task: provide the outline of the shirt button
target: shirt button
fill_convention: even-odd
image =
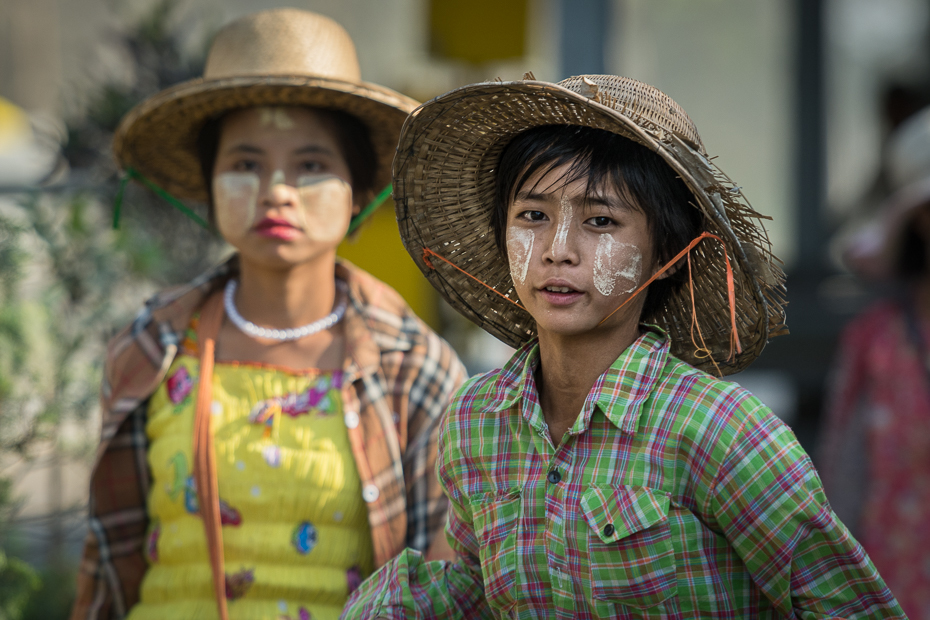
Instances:
[[[603,532],[605,536],[610,537],[615,533],[615,528],[613,524],[607,524],[604,528]]]
[[[354,411],[349,411],[344,414],[344,419],[346,427],[353,429],[358,427],[360,420],[358,414]]]
[[[552,484],[558,484],[562,478],[560,473],[557,469],[553,469],[548,473],[547,478],[548,482]]]
[[[379,496],[379,489],[373,484],[369,484],[364,487],[362,494],[362,496],[365,502],[371,503],[377,500]]]

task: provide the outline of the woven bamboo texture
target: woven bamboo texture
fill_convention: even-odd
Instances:
[[[655,316],[645,318],[667,330],[674,355],[713,375],[727,375],[745,369],[760,353],[770,338],[786,333],[784,277],[761,220],[736,185],[711,162],[689,117],[674,101],[656,89],[638,81],[612,76],[580,76],[555,84],[532,80],[476,84],[449,92],[416,109],[405,124],[394,165],[394,193],[398,223],[405,247],[433,286],[459,312],[510,346],[518,347],[535,335],[535,322],[528,313],[435,258],[429,267],[422,254],[426,247],[514,301],[518,301],[505,257],[498,249],[489,223],[495,188],[495,170],[504,147],[519,133],[541,125],[564,124],[589,126],[620,134],[657,152],[678,173],[695,196],[695,206],[705,214],[705,230],[724,240],[734,274],[737,327],[743,351],[730,357],[730,317],[723,246],[706,238],[691,253],[696,318],[712,360],[694,346],[702,343],[696,331],[692,340],[692,302],[688,285],[683,286]]]

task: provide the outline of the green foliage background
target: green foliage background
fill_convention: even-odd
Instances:
[[[58,168],[34,190],[7,198],[0,206],[0,455],[6,463],[31,460],[42,447],[61,457],[92,459],[97,432],[68,432],[95,424],[105,339],[128,321],[146,296],[165,284],[183,282],[216,261],[224,248],[216,238],[143,189],[130,184],[125,194],[121,228],[112,230],[112,208],[120,177],[110,154],[112,134],[123,115],[138,102],[161,89],[201,74],[203,53],[185,54],[177,30],[184,18],[176,0],[155,0],[144,15],[116,36],[136,76],[129,85],[103,80],[82,115],[69,120]],[[14,497],[8,471],[0,467],[0,620],[66,618],[73,596],[77,559],[64,548],[63,520],[79,521],[87,506],[66,506],[57,513],[30,520],[18,517],[23,498]],[[30,558],[34,566],[16,555],[28,556],[27,525],[44,532],[45,559]],[[205,42],[210,33],[200,33]]]

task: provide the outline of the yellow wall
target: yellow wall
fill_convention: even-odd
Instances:
[[[338,254],[391,286],[401,294],[417,315],[433,328],[438,330],[437,295],[404,248],[400,238],[394,213],[394,202],[388,199],[361,227],[355,238],[344,241],[338,249]]]

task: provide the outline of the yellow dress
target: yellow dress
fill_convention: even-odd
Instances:
[[[212,416],[220,498],[229,619],[316,620],[337,619],[349,593],[373,570],[373,549],[360,480],[351,452],[342,412],[341,392],[342,374],[338,371],[295,371],[262,365],[218,363],[214,372]],[[130,620],[217,618],[203,524],[199,516],[192,474],[192,433],[199,362],[195,355],[178,355],[165,380],[150,400],[146,431],[150,442],[148,459],[153,478],[148,504],[150,528],[145,544],[150,566],[142,582],[140,603],[131,609]]]

